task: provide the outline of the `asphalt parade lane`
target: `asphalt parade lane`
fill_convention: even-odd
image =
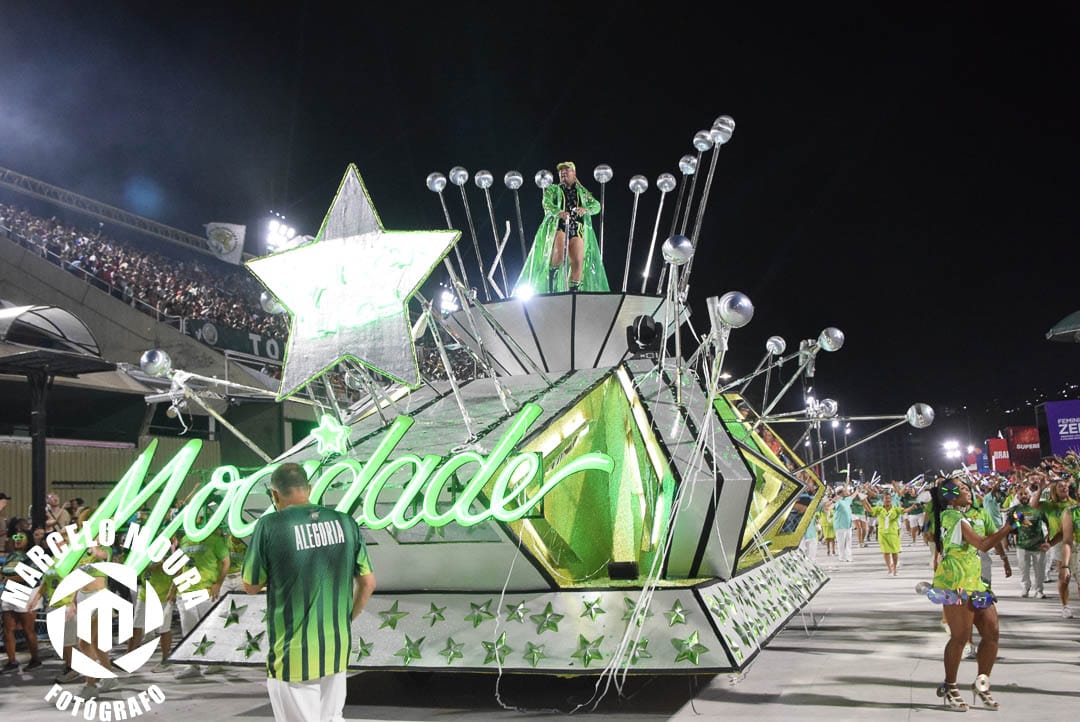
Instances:
[[[904,545],[898,577],[888,577],[876,543],[854,550],[854,562],[842,564],[819,549],[818,560],[832,578],[804,613],[796,615],[743,675],[628,678],[622,700],[612,692],[591,713],[589,704],[578,716],[642,720],[751,717],[762,720],[900,720],[946,714],[934,692],[943,675],[941,656],[946,639],[938,609],[915,591],[915,584],[930,578],[928,549],[920,542]],[[345,718],[361,720],[506,720],[562,714],[591,698],[596,680],[508,674],[497,683],[501,701],[526,713],[505,709],[496,701],[496,675],[372,672],[351,676]],[[1047,599],[1021,599],[1017,577],[1007,580],[995,554],[994,578],[1001,617],[1001,648],[991,683],[1004,718],[1027,719],[1075,715],[1080,695],[1080,619],[1061,619],[1055,584],[1046,583]],[[259,720],[272,718],[262,673],[252,669],[231,669],[191,681],[174,679],[175,673],[139,673],[103,699],[122,699],[154,683],[167,698],[145,717],[163,720]],[[0,675],[0,706],[6,718],[22,721],[72,719],[71,710],[62,713],[44,700],[61,665],[46,645],[43,656],[47,663],[37,671]],[[962,661],[958,682],[967,700],[975,673],[975,660]],[[76,694],[82,684],[69,684],[65,688]],[[984,714],[974,707],[968,714]]]

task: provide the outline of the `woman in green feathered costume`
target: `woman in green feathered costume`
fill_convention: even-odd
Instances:
[[[544,216],[521,274],[514,288],[514,295],[530,292],[536,294],[570,291],[608,291],[609,288],[590,218],[600,211],[600,204],[587,189],[577,182],[575,165],[571,161],[558,164],[559,183],[550,185],[544,190],[542,202]],[[568,236],[570,264],[569,288],[563,274],[563,256]]]

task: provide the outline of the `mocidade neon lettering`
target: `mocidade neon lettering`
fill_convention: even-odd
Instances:
[[[525,404],[489,454],[468,450],[446,457],[436,455],[392,454],[412,426],[414,419],[401,415],[388,428],[366,462],[344,457],[322,468],[319,459],[302,463],[312,483],[311,503],[319,503],[331,485],[345,492],[334,508],[354,516],[361,525],[373,529],[408,529],[422,522],[436,528],[452,523],[467,527],[489,521],[512,522],[526,517],[548,493],[570,476],[587,471],[611,473],[615,465],[609,455],[591,451],[564,462],[546,475],[539,452],[515,451],[543,410],[537,404]],[[131,525],[128,533],[137,535],[143,543],[133,545],[125,564],[141,572],[172,535],[182,532],[199,542],[224,525],[239,539],[251,535],[255,522],[244,520],[245,503],[254,490],[262,491],[279,464],[270,464],[244,477],[235,466],[219,466],[173,519],[165,520],[201,449],[202,441],[194,438],[181,448],[147,484],[146,480],[156,447],[156,439],[139,456],[94,513],[82,534],[70,536],[63,558],[57,561],[58,573],[65,574],[73,568],[104,521],[121,522],[132,518],[156,496],[144,523]],[[392,478],[411,473],[389,510],[378,502]],[[440,509],[440,496],[455,477],[459,482],[453,502]],[[490,490],[480,506],[475,503],[490,483]],[[216,507],[207,507],[210,498],[222,499]],[[270,505],[263,514],[275,512]]]

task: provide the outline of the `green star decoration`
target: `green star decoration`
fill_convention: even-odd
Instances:
[[[421,382],[406,304],[461,236],[458,231],[386,232],[355,166],[350,163],[315,241],[247,262],[247,267],[290,314],[290,326],[278,402],[292,395],[347,357],[413,388]]]
[[[527,647],[523,656],[526,661],[528,661],[533,668],[537,667],[540,661],[548,656],[544,652],[545,645],[541,644],[537,645],[531,642],[527,642]]]
[[[445,621],[444,613],[447,607],[439,607],[433,603],[431,603],[429,612],[423,615],[423,619],[430,619],[430,626],[434,626],[437,621]]]
[[[506,621],[516,621],[520,623],[524,623],[525,617],[529,611],[523,600],[516,605],[506,605],[507,614]]]
[[[653,612],[648,610],[643,611],[639,610],[635,616],[636,601],[628,597],[624,597],[624,612],[622,618],[623,621],[629,621],[636,616],[636,624],[641,625],[647,619],[653,617]]]
[[[225,618],[224,627],[226,628],[234,624],[238,624],[240,616],[242,616],[247,609],[247,605],[237,605],[235,600],[230,600],[230,606],[226,613]]]
[[[488,619],[493,619],[494,615],[490,611],[492,600],[489,599],[481,605],[470,603],[471,610],[469,614],[465,616],[465,621],[472,622],[474,629]]]
[[[594,621],[599,614],[604,614],[607,612],[600,605],[603,597],[598,597],[594,600],[584,600],[584,610],[580,616],[583,617],[587,616]]]
[[[686,618],[690,611],[682,607],[680,599],[676,599],[671,609],[663,614],[668,617],[669,627],[678,624],[686,624]]]
[[[589,667],[591,661],[603,659],[603,654],[599,651],[599,647],[605,637],[602,636],[593,641],[587,640],[583,635],[579,635],[578,646],[577,650],[570,657],[580,659],[585,668]]]
[[[402,657],[404,665],[409,665],[414,659],[420,659],[422,655],[421,651],[421,647],[426,638],[422,637],[415,641],[405,634],[405,646],[394,653],[394,656]]]
[[[356,644],[352,651],[356,653],[356,661],[359,662],[366,657],[370,657],[375,643],[368,642],[362,637],[358,637]]]
[[[632,664],[637,664],[640,659],[648,659],[653,657],[647,648],[650,641],[646,638],[642,638],[638,641],[632,642],[628,652]]]
[[[259,652],[262,639],[265,634],[265,630],[253,635],[250,631],[245,630],[246,639],[240,646],[236,648],[236,651],[242,651],[246,659],[251,657],[254,653]]]
[[[205,656],[210,648],[215,645],[214,641],[208,639],[207,635],[203,635],[202,639],[197,645],[193,653],[194,656]]]
[[[321,456],[332,454],[343,455],[347,452],[350,432],[348,427],[341,424],[335,418],[328,414],[323,414],[320,419],[319,425],[308,436],[317,442],[317,453]]]
[[[451,665],[454,659],[462,659],[463,657],[462,649],[464,648],[464,643],[456,643],[451,636],[447,640],[446,645],[439,653],[439,655],[446,658],[446,664]]]
[[[397,623],[403,618],[409,614],[408,612],[398,612],[398,601],[395,600],[391,607],[388,610],[378,613],[382,620],[379,629],[387,627],[396,630]]]
[[[507,654],[513,650],[505,644],[506,638],[506,633],[504,632],[493,642],[483,641],[482,644],[486,652],[484,664],[495,662],[500,665],[502,665]]]
[[[538,635],[548,630],[558,632],[557,623],[563,619],[564,615],[553,612],[552,604],[549,602],[540,614],[531,615],[530,618],[537,626],[536,632]]]
[[[677,652],[674,662],[689,661],[695,665],[699,665],[699,658],[701,654],[709,651],[707,647],[699,643],[699,633],[695,630],[687,639],[675,639],[671,640]]]

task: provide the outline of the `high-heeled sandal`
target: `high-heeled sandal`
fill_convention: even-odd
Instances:
[[[977,701],[981,701],[984,708],[994,710],[999,709],[1000,705],[990,694],[990,684],[988,675],[982,674],[977,676],[972,686],[973,698],[973,704]]]
[[[968,711],[968,706],[961,696],[955,683],[947,683],[943,682],[936,690],[937,696],[943,698],[943,702],[946,708],[953,711],[964,712]]]

